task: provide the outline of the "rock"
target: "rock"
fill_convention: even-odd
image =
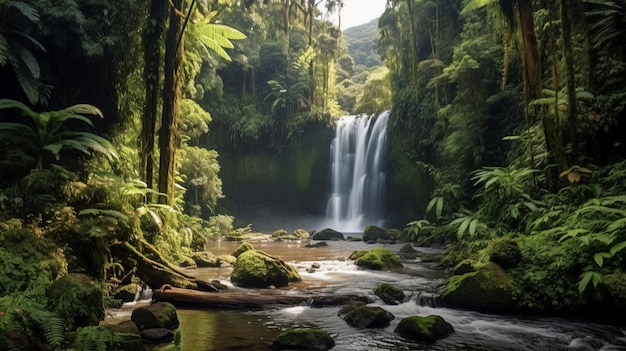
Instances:
[[[343,319],[347,314],[360,307],[366,306],[366,302],[360,301],[351,301],[343,306],[338,312],[338,316]]]
[[[127,302],[131,302],[135,301],[138,297],[141,289],[136,283],[133,283],[120,286],[115,290],[113,294],[114,298],[126,303]]]
[[[402,235],[402,231],[395,229],[384,229],[373,225],[369,225],[364,229],[363,236],[363,242],[377,242],[385,240],[388,241],[393,241],[401,239]]]
[[[135,334],[139,335],[139,330],[136,324],[136,323],[131,320],[126,320],[117,324],[108,326],[106,327],[113,331],[118,333]]]
[[[179,323],[175,307],[171,303],[165,302],[157,302],[147,306],[138,308],[133,311],[131,315],[131,319],[137,326],[140,331],[153,328],[166,328],[172,330],[176,329],[179,325]]]
[[[517,242],[509,239],[497,239],[491,241],[486,249],[489,255],[490,261],[498,264],[504,269],[516,268],[522,260],[521,250],[519,248]]]
[[[76,329],[77,327],[92,326],[98,325],[100,321],[104,319],[103,295],[100,289],[87,275],[78,273],[70,273],[56,280],[50,287],[47,292],[49,309],[65,320],[65,327],[68,329]]]
[[[309,232],[303,229],[296,229],[292,235],[299,239],[306,239],[310,237],[310,236]]]
[[[513,281],[499,265],[493,262],[489,262],[474,272],[467,273],[463,275],[456,275],[449,278],[442,291],[441,298],[444,303],[453,306],[487,312],[508,312],[513,306],[513,298],[516,288]]]
[[[356,328],[383,328],[389,326],[391,320],[395,319],[394,315],[380,307],[376,306],[362,306],[354,309],[346,314],[342,317],[346,322],[349,325]]]
[[[312,240],[345,240],[344,236],[343,234],[332,229],[326,228],[317,233],[316,233],[312,236]]]
[[[413,259],[418,257],[419,256],[419,252],[413,248],[411,244],[407,243],[400,248],[399,253],[400,256],[407,259]]]
[[[190,257],[183,257],[179,264],[180,267],[191,268],[197,268],[197,265],[194,259]]]
[[[304,246],[307,248],[312,248],[327,247],[328,245],[328,243],[324,241],[320,241],[320,242],[314,243],[312,244],[310,243]]]
[[[403,318],[393,332],[404,338],[424,342],[432,342],[447,337],[455,332],[451,324],[445,321],[442,317],[435,315],[430,315],[426,317],[418,316],[412,316]]]
[[[236,261],[236,257],[232,255],[220,255],[219,254],[218,259],[221,265],[227,264],[229,265],[233,265]]]
[[[192,256],[193,261],[194,260],[198,267],[219,267],[221,264],[217,256],[210,252],[206,251],[201,251],[203,252],[194,252]]]
[[[235,251],[232,255],[233,256],[236,258],[237,258],[244,252],[250,250],[254,250],[253,246],[249,243],[247,242],[243,242]]]
[[[392,305],[397,305],[403,302],[406,296],[403,291],[396,287],[390,284],[383,283],[377,286],[374,290],[374,294],[377,296],[387,304]]]
[[[213,286],[219,290],[228,290],[228,286],[227,286],[220,281],[218,280],[212,280],[211,283]]]
[[[394,253],[390,250],[386,248],[374,248],[357,259],[356,258],[355,264],[359,266],[359,267],[376,270],[389,270],[403,267],[403,265],[401,264],[399,256]]]
[[[348,258],[348,259],[352,260],[356,260],[360,258],[369,252],[369,250],[355,250],[357,251],[353,251]]]
[[[174,332],[167,328],[151,328],[140,331],[140,335],[143,341],[154,344],[158,344],[165,343],[173,341],[174,337]]]
[[[453,272],[454,275],[463,275],[467,273],[475,272],[476,270],[475,265],[476,263],[477,262],[471,259],[466,259],[460,262],[454,267]]]
[[[273,238],[285,238],[289,236],[289,234],[286,230],[282,229],[280,229],[275,231],[274,231],[271,236]]]
[[[318,328],[296,328],[281,333],[275,338],[272,344],[272,349],[281,350],[315,350],[322,351],[332,349],[335,345],[334,341],[326,331]]]
[[[292,282],[299,282],[301,279],[296,268],[277,257],[272,256],[262,251],[256,250],[250,250],[242,253],[237,259],[234,265],[231,275],[231,280],[233,283],[251,287],[266,288],[271,285],[278,287],[285,286]]]

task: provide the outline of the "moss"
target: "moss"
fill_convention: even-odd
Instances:
[[[283,332],[276,337],[272,344],[272,349],[287,350],[328,350],[334,347],[335,345],[334,341],[326,331],[318,328],[297,328]]]
[[[419,316],[411,316],[402,319],[394,331],[394,332],[402,337],[417,341],[432,342],[446,337],[453,333],[454,333],[454,328],[440,316],[434,315],[430,315],[425,317]]]
[[[443,288],[441,296],[444,302],[455,306],[489,312],[508,312],[513,306],[513,298],[516,287],[513,281],[500,266],[493,262],[489,262],[484,266],[479,268],[476,272],[472,272],[461,275],[457,275],[450,277]]]
[[[374,248],[360,257],[354,262],[359,266],[365,268],[376,270],[388,270],[402,267],[399,256],[394,253],[390,250],[386,248]]]
[[[176,329],[178,327],[179,323],[177,316],[176,309],[171,303],[165,302],[157,302],[150,305],[133,310],[131,316],[131,320],[136,324],[139,331],[154,328],[166,328],[172,330]]]
[[[60,317],[64,319],[66,329],[73,329],[78,327],[98,325],[100,321],[104,318],[103,295],[99,287],[87,276],[83,274],[71,273],[53,282],[48,291],[48,307]]]
[[[389,326],[391,320],[395,318],[391,313],[380,307],[376,306],[363,306],[356,308],[344,315],[343,319],[345,320],[348,325],[357,328],[383,328]]]
[[[498,264],[505,269],[515,268],[522,260],[522,255],[520,249],[515,241],[508,239],[497,239],[490,242],[486,250],[489,256],[489,260]]]
[[[271,236],[273,238],[283,238],[289,236],[289,234],[286,230],[282,229],[277,229],[279,230],[274,231]]]
[[[390,284],[384,283],[378,285],[374,290],[374,294],[383,300],[387,304],[396,305],[403,302],[406,296],[405,296],[404,292],[395,286]]]
[[[350,260],[356,260],[360,258],[369,252],[369,250],[356,250],[351,253],[349,257]]]
[[[258,250],[250,250],[243,253],[237,258],[231,274],[231,282],[253,287],[265,288],[271,285],[278,287],[287,285],[291,282],[299,282],[301,279],[296,269],[291,265],[286,263],[279,258]]]
[[[248,242],[244,242],[232,253],[232,257],[233,256],[236,258],[243,253],[249,250],[254,250],[253,246],[249,243]]]
[[[386,240],[399,240],[402,236],[402,231],[395,229],[384,229],[373,225],[369,225],[364,229],[363,236],[363,241],[366,242]]]

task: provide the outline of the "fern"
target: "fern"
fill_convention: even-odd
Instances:
[[[60,346],[64,339],[64,320],[51,312],[39,309],[26,309],[25,312],[31,321],[35,323],[38,327],[42,329],[46,343],[53,347],[57,347]]]
[[[74,345],[74,349],[82,351],[106,351],[115,349],[115,344],[123,340],[114,332],[111,329],[97,326],[89,326],[87,327],[79,328],[77,336]]]

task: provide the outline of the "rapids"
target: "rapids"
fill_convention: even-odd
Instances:
[[[510,351],[597,350],[626,350],[626,328],[622,326],[538,316],[489,315],[471,311],[424,305],[425,301],[433,302],[447,275],[434,264],[417,259],[403,260],[404,270],[396,273],[362,270],[346,258],[355,250],[384,246],[397,252],[402,244],[369,245],[360,241],[329,241],[327,247],[305,248],[306,242],[252,242],[254,247],[280,257],[298,268],[303,282],[278,289],[242,289],[229,283],[230,267],[192,269],[187,271],[199,278],[211,280],[217,279],[239,293],[262,294],[328,293],[363,294],[375,299],[372,290],[380,283],[386,282],[400,287],[408,297],[404,303],[393,306],[377,301],[372,303],[386,309],[396,317],[386,329],[353,329],[337,316],[340,307],[274,306],[259,310],[234,310],[178,308],[183,351],[233,350],[269,350],[273,338],[283,330],[297,326],[315,326],[328,330],[337,345],[332,350],[405,350],[486,351],[497,350]],[[456,333],[446,339],[430,344],[409,342],[395,335],[393,330],[404,316],[437,314],[453,325]],[[240,244],[236,242],[217,241],[209,243],[208,250],[218,255],[232,253]],[[127,306],[123,309],[111,311],[110,316],[121,318],[129,314],[134,306]],[[415,247],[418,251],[434,255],[442,254],[441,250]],[[320,265],[314,271],[310,270],[313,264]]]

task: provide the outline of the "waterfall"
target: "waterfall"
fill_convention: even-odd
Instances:
[[[385,190],[386,136],[387,123],[389,111],[379,114],[341,117],[336,124],[335,136],[330,147],[332,193],[328,201],[326,215],[330,227],[339,231],[348,232],[361,232],[368,225],[372,224],[382,226]]]

